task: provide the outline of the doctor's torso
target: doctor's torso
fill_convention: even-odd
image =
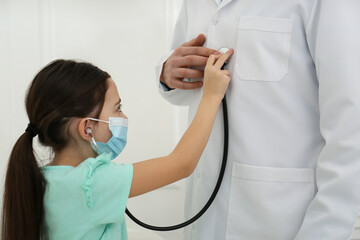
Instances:
[[[229,151],[227,168],[222,186],[213,205],[202,219],[185,230],[185,239],[255,239],[288,240],[293,238],[300,227],[307,208],[316,193],[315,174],[316,161],[324,143],[319,127],[318,83],[314,64],[307,44],[306,33],[306,26],[311,13],[313,1],[295,0],[288,1],[278,0],[243,0],[223,1],[219,7],[215,0],[200,0],[196,1],[185,1],[186,14],[185,35],[183,42],[192,39],[202,32],[206,37],[205,47],[216,49],[225,46],[236,50],[227,67],[231,74],[232,79],[227,95],[229,122]],[[217,179],[223,151],[223,124],[222,113],[220,108],[209,142],[196,170],[188,181],[186,216],[191,217],[203,206],[211,193]],[[191,95],[192,101],[189,108],[189,121],[193,118],[203,90],[193,90]]]

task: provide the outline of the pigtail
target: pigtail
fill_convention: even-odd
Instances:
[[[35,157],[33,149],[33,134],[28,131],[26,131],[17,141],[13,148],[10,156],[6,175],[3,207],[2,220],[2,240],[18,240],[22,239],[33,240],[39,240],[41,235],[44,212],[43,200],[46,186],[46,182],[41,172]]]

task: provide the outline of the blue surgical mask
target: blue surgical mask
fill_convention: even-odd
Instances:
[[[88,118],[88,119],[101,122],[107,123],[109,124],[109,128],[112,133],[112,137],[110,139],[107,143],[97,142],[95,140],[93,136],[92,135],[92,140],[91,145],[94,151],[100,155],[100,154],[105,153],[112,153],[112,159],[116,158],[122,151],[126,145],[127,143],[128,120],[128,119],[117,117],[109,117],[109,121],[106,121],[98,119],[92,118]]]

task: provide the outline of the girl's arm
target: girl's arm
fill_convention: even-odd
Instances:
[[[211,55],[208,60],[205,68],[203,88],[203,95],[196,114],[191,124],[171,154],[163,157],[151,159],[133,164],[133,178],[129,197],[137,196],[177,181],[190,175],[194,170],[208,141],[215,119],[218,108],[224,96],[230,81],[229,71],[221,69],[226,60],[232,55],[233,51],[231,48],[227,53],[218,55]]]

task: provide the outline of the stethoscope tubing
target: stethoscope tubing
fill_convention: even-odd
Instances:
[[[187,226],[191,224],[197,220],[206,212],[213,202],[220,188],[224,175],[227,161],[228,151],[229,132],[228,127],[228,114],[227,109],[226,94],[222,101],[223,112],[224,130],[224,143],[223,156],[222,163],[218,179],[214,190],[209,199],[202,209],[194,216],[188,220],[182,223],[176,225],[168,226],[163,227],[150,225],[143,222],[138,219],[126,208],[125,212],[129,217],[131,219],[136,223],[141,226],[148,229],[156,231],[171,231],[179,229]]]

